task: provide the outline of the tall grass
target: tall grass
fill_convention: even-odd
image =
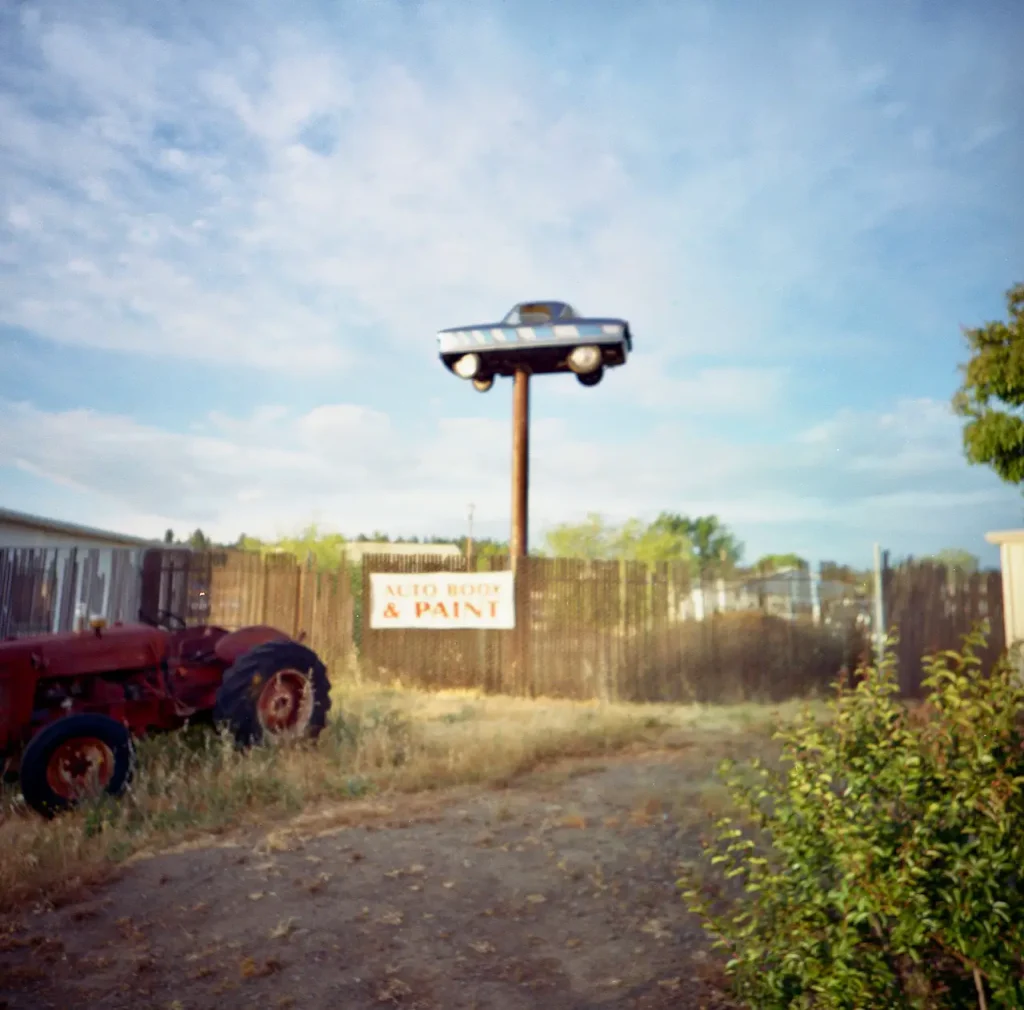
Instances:
[[[486,697],[467,692],[434,693],[336,688],[332,717],[317,743],[238,750],[229,739],[203,726],[140,741],[137,768],[130,791],[118,800],[105,798],[48,822],[26,809],[15,789],[0,796],[0,909],[12,909],[28,900],[59,901],[101,877],[130,856],[181,841],[214,835],[232,827],[279,821],[311,806],[400,791],[420,791],[465,784],[505,784],[544,763],[562,758],[600,755],[661,742],[672,729],[708,742],[765,729],[788,715],[786,705],[771,709],[754,705],[727,707],[624,705]]]

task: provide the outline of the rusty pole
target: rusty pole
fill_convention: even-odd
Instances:
[[[512,428],[513,432],[511,526],[510,555],[514,568],[518,558],[527,555],[529,466],[529,371],[519,367],[514,374]]]

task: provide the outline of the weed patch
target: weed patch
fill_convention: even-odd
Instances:
[[[915,709],[900,703],[893,651],[878,667],[861,667],[853,683],[839,681],[828,723],[809,717],[778,734],[783,749],[779,768],[753,763],[727,779],[732,810],[719,820],[715,839],[707,846],[707,871],[691,866],[684,877],[687,900],[729,959],[726,968],[737,996],[757,1008],[815,1007],[824,1010],[937,1010],[975,1006],[1024,1007],[1024,894],[1020,870],[1024,857],[1024,687],[1007,663],[983,670],[984,634],[969,635],[961,652],[943,652],[925,659],[927,704]]]
[[[7,787],[0,796],[0,909],[9,909],[28,900],[56,901],[98,879],[135,854],[223,833],[236,827],[285,819],[316,803],[342,802],[390,792],[414,792],[469,784],[501,786],[557,760],[605,756],[632,747],[656,746],[673,734],[687,736],[701,752],[734,746],[754,732],[765,733],[789,714],[786,706],[637,706],[503,698],[464,692],[442,693],[336,687],[332,717],[318,741],[241,750],[209,727],[200,725],[138,742],[138,766],[129,792],[119,799],[104,798],[47,822],[27,809],[15,788]]]

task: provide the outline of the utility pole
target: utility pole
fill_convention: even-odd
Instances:
[[[517,368],[514,375],[512,427],[513,431],[512,482],[510,557],[514,571],[519,559],[527,554],[528,531],[529,443],[529,389],[530,373],[524,368]]]
[[[467,570],[471,572],[473,565],[473,552],[474,548],[473,523],[475,505],[471,502],[468,506],[468,533],[466,549],[466,558]]]

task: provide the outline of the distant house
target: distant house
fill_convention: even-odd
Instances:
[[[343,545],[344,556],[350,563],[359,564],[366,555],[417,556],[427,556],[443,558],[459,558],[463,556],[457,544],[430,544],[405,542],[349,541]]]
[[[0,508],[0,638],[16,635],[71,630],[83,620],[96,616],[114,621],[137,619],[142,558],[147,549],[161,544],[156,541]]]
[[[764,576],[749,578],[736,588],[737,608],[749,607],[761,609],[769,613],[784,616],[813,612],[816,608],[822,611],[829,611],[843,604],[854,604],[859,598],[854,586],[840,581],[818,579],[805,569],[792,567],[776,571]]]

